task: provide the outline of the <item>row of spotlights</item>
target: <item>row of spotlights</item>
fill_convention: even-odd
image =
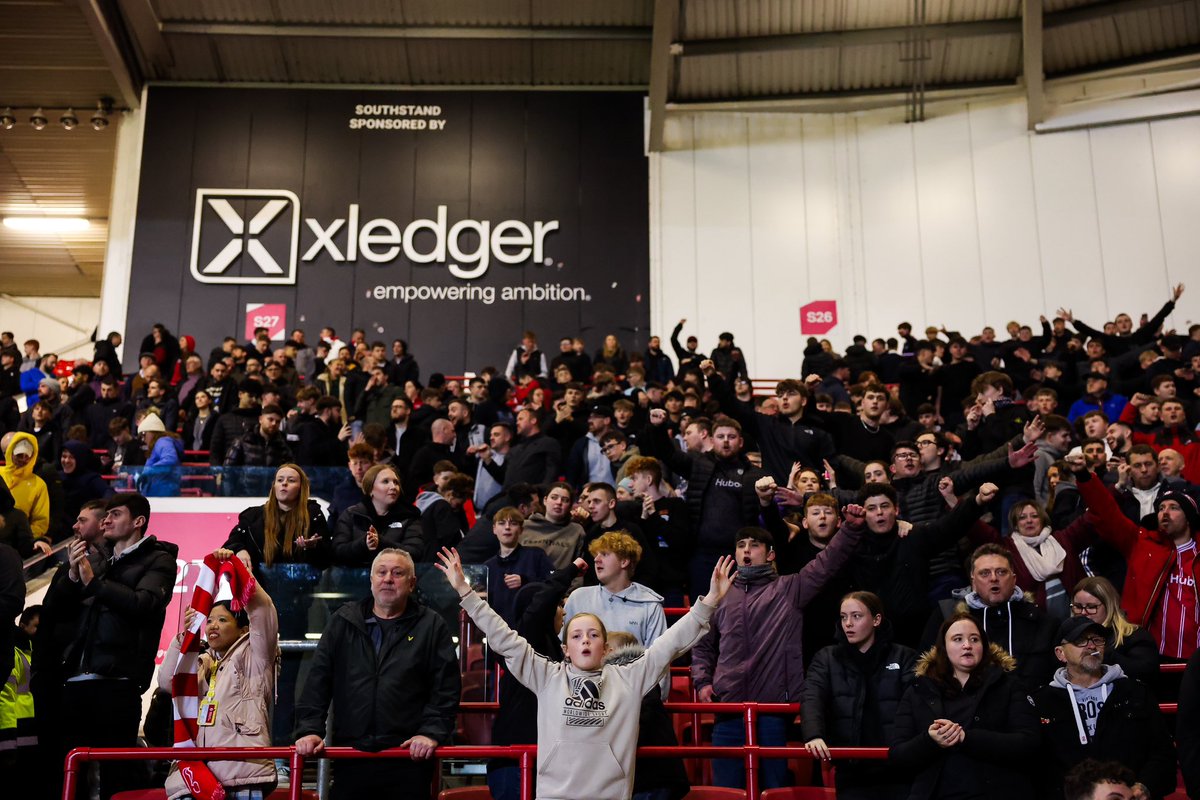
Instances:
[[[101,100],[89,120],[91,127],[97,131],[104,130],[109,124],[109,107]],[[67,131],[72,130],[79,126],[80,120],[73,110],[69,108],[58,119],[59,124]],[[35,130],[40,131],[47,127],[49,119],[39,106],[29,118],[29,123]],[[18,122],[12,108],[5,108],[0,114],[0,127],[6,130],[12,130]]]

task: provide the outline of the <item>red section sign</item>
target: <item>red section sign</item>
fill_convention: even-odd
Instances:
[[[284,341],[286,337],[286,304],[271,304],[251,303],[246,305],[245,341],[253,342],[255,328],[264,327],[268,329],[268,336],[271,341]]]
[[[818,300],[803,305],[800,309],[800,330],[802,335],[821,335],[827,333],[838,324],[837,309],[837,300]]]

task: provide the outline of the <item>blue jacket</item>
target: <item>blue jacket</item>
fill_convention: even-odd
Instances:
[[[1072,423],[1080,417],[1092,411],[1099,410],[1103,412],[1110,421],[1116,421],[1125,407],[1128,401],[1126,397],[1116,394],[1106,393],[1101,403],[1096,403],[1085,397],[1073,402],[1068,414],[1068,420]]]
[[[181,464],[184,448],[182,440],[171,436],[162,436],[157,441],[145,464],[141,469],[137,481],[139,492],[148,497],[171,497],[179,495],[181,484]]]

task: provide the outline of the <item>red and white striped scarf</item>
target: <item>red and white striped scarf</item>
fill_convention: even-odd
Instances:
[[[214,602],[228,600],[234,612],[245,609],[255,590],[255,580],[238,558],[230,558],[223,563],[210,553],[204,560],[194,591],[191,606],[196,613],[191,626],[185,631],[179,658],[171,681],[175,748],[195,748],[199,727],[197,719],[199,707],[199,693],[197,673],[202,632]],[[198,800],[225,800],[225,791],[204,762],[180,760],[178,764],[179,772],[191,795]]]

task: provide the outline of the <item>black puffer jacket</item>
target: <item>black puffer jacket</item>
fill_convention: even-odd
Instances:
[[[54,581],[45,602],[66,616],[78,608],[76,636],[65,651],[63,668],[66,677],[84,672],[132,680],[143,693],[150,683],[167,605],[171,598],[176,574],[177,545],[146,536],[136,547],[110,563],[104,573],[96,576],[88,585],[68,579]]]
[[[265,559],[264,551],[265,543],[264,529],[265,517],[265,505],[249,507],[239,514],[238,523],[232,530],[222,547],[236,553],[244,549],[249,553],[257,577],[261,578],[260,569]],[[274,562],[307,563],[318,569],[323,569],[331,564],[332,548],[327,522],[319,502],[310,499],[308,503],[309,521],[308,536],[320,535],[321,539],[317,546],[303,549],[294,548],[291,554],[276,553]]]
[[[324,737],[331,701],[334,713],[331,745],[352,747],[371,752],[396,747],[414,735],[428,736],[443,746],[451,743],[462,684],[452,634],[441,616],[410,598],[405,612],[398,618],[398,625],[377,654],[366,621],[372,617],[373,599],[344,604],[331,618],[319,642],[301,698],[297,701],[295,739],[312,734]]]
[[[885,621],[872,648],[864,655],[848,643],[839,629],[839,643],[820,650],[809,667],[803,691],[802,736],[805,742],[821,737],[830,746],[887,746],[894,740],[896,712],[904,693],[914,681],[917,653],[910,648],[890,642],[890,627]],[[904,798],[905,794],[896,770],[882,761],[862,761],[838,770],[836,774],[838,797]],[[864,727],[864,716],[873,721]]]
[[[887,741],[892,738],[897,708],[904,693],[915,679],[916,651],[902,645],[879,639],[866,655],[870,657],[862,661],[854,657],[855,649],[839,635],[840,643],[819,650],[809,668],[803,695],[802,734],[805,741],[821,737],[831,746],[870,746],[877,743],[863,744],[862,723],[868,682],[872,686]],[[863,672],[864,666],[870,666],[870,672]]]
[[[984,663],[962,691],[944,687],[932,678],[932,650],[917,660],[917,680],[905,693],[897,711],[895,727],[896,741],[889,753],[890,760],[899,768],[912,771],[909,800],[930,800],[940,793],[972,785],[988,800],[1010,800],[1032,795],[1032,782],[1025,768],[1035,760],[1038,746],[1038,718],[1029,699],[1010,672],[1016,667],[1013,658],[993,644]],[[935,719],[949,719],[962,725],[966,734],[961,744],[943,749],[927,733]]]
[[[385,548],[399,548],[409,553],[416,563],[421,561],[427,548],[418,512],[404,500],[400,500],[391,507],[385,515],[377,515],[370,500],[348,507],[336,521],[333,542],[333,553],[336,564],[349,567],[368,567],[378,551]],[[379,536],[379,547],[373,551],[367,547],[366,537],[370,526],[374,526]]]

